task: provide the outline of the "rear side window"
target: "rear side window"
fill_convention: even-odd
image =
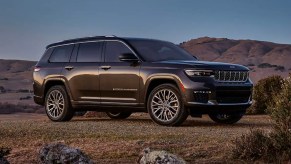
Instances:
[[[79,45],[79,49],[77,58],[77,62],[101,62],[101,53],[103,42],[90,42],[88,43],[82,43]]]
[[[121,55],[125,53],[132,53],[132,51],[124,44],[120,42],[116,41],[107,41],[106,43],[105,58],[105,62],[120,62],[119,57]]]
[[[61,46],[54,48],[52,55],[50,57],[49,61],[52,62],[69,62],[69,59],[73,49],[74,45],[64,45],[66,46]]]

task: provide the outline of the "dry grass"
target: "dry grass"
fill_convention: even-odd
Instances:
[[[71,146],[80,148],[93,159],[97,163],[134,163],[138,158],[139,154],[144,148],[149,147],[153,149],[163,149],[179,155],[189,162],[204,162],[208,163],[215,162],[221,163],[226,162],[235,162],[228,157],[231,152],[232,142],[235,138],[249,131],[250,127],[265,129],[270,129],[269,116],[247,116],[237,124],[229,126],[219,125],[214,123],[207,117],[200,119],[189,119],[180,127],[163,127],[155,124],[146,116],[133,116],[126,120],[121,121],[104,118],[97,119],[78,117],[69,122],[61,123],[50,122],[44,115],[35,115],[38,119],[32,118],[17,120],[13,120],[7,116],[0,115],[0,147],[8,147],[12,148],[11,155],[8,156],[8,160],[12,163],[35,163],[37,160],[37,151],[42,145],[52,142],[63,142]],[[28,114],[22,114],[24,118]]]

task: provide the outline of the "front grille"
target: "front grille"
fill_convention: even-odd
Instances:
[[[246,71],[215,71],[215,72],[214,76],[216,81],[223,82],[245,82],[247,81],[249,77],[249,73]]]

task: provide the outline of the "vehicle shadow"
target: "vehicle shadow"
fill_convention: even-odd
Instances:
[[[272,124],[268,122],[264,122],[248,121],[248,122],[245,120],[240,121],[237,123],[229,125],[227,124],[219,124],[212,121],[204,118],[205,119],[189,119],[187,120],[181,125],[178,127],[223,127],[234,128],[239,127],[243,128],[244,127],[248,128],[252,127],[261,128],[270,127],[273,125]],[[81,118],[76,118],[70,121],[73,122],[106,122],[119,123],[117,124],[124,123],[130,123],[134,124],[135,123],[148,125],[159,126],[161,126],[156,124],[149,118],[131,118],[120,120],[116,119],[104,118],[85,118],[79,117]]]
[[[221,124],[213,122],[210,120],[187,120],[180,126],[185,127],[227,127],[232,128],[241,127],[239,128],[247,127],[245,128],[255,127],[260,128],[271,127],[271,123],[259,122],[249,122],[241,121],[237,123],[233,124]]]

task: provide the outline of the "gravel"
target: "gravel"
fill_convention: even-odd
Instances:
[[[220,125],[213,122],[206,116],[202,118],[189,118],[181,127],[165,127],[157,125],[151,121],[146,114],[130,116],[127,120],[113,120],[106,118],[91,118],[77,117],[69,122],[51,122],[43,115],[35,115],[39,117],[28,117],[28,119],[12,119],[14,115],[6,116],[0,115],[0,146],[13,148],[11,154],[7,159],[12,163],[33,163],[37,162],[37,153],[42,145],[52,142],[61,142],[70,146],[78,148],[82,150],[92,159],[97,163],[136,163],[143,149],[148,147],[152,149],[164,150],[182,157],[187,162],[220,163],[233,161],[229,156],[232,146],[232,141],[241,134],[249,132],[250,128],[256,128],[268,130],[272,127],[269,116],[245,116],[239,123],[232,125]]]

